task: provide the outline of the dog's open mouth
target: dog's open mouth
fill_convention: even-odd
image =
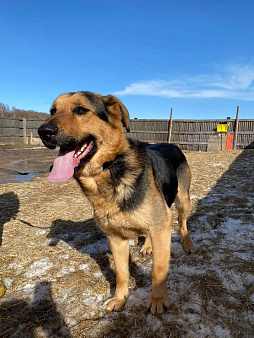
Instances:
[[[48,181],[53,182],[63,182],[68,180],[72,177],[74,173],[74,169],[79,165],[80,161],[89,155],[95,144],[93,140],[88,141],[77,145],[75,149],[61,147],[59,151],[58,155],[54,162],[53,167],[47,179]]]

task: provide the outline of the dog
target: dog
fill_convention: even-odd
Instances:
[[[116,274],[116,288],[114,297],[107,302],[107,309],[119,311],[124,307],[128,294],[129,270],[129,239],[142,235],[147,235],[141,251],[143,255],[152,253],[153,257],[152,282],[152,290],[147,306],[153,314],[162,314],[169,305],[166,283],[170,256],[172,211],[171,206],[174,202],[178,213],[178,219],[183,247],[187,253],[195,253],[196,249],[188,234],[187,219],[191,210],[189,193],[191,177],[189,166],[183,153],[176,145],[163,143],[159,144],[150,144],[126,138],[125,132],[130,130],[129,114],[126,108],[119,99],[111,95],[104,96],[91,92],[81,91],[61,95],[55,100],[50,110],[51,116],[38,128],[38,133],[45,146],[51,149],[60,146],[59,154],[48,177],[49,182],[62,182],[74,177],[81,187],[94,209],[94,216],[98,225],[107,236],[115,264]]]

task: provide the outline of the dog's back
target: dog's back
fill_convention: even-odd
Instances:
[[[161,143],[159,144],[147,144],[146,148],[149,160],[152,166],[155,179],[158,189],[162,191],[168,206],[170,207],[174,201],[176,197],[178,189],[178,183],[180,183],[183,189],[187,192],[189,191],[190,183],[190,171],[185,157],[181,150],[174,144]]]

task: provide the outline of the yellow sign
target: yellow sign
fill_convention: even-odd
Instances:
[[[217,132],[227,132],[227,130],[228,124],[217,124]]]
[[[2,282],[0,280],[0,298],[4,295],[5,291],[5,288]]]

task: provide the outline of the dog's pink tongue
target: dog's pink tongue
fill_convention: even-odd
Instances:
[[[73,176],[74,172],[74,160],[73,155],[74,157],[75,150],[69,151],[71,150],[60,148],[58,156],[55,160],[53,166],[52,170],[49,175],[47,179],[47,181],[52,182],[63,182],[68,180]]]

